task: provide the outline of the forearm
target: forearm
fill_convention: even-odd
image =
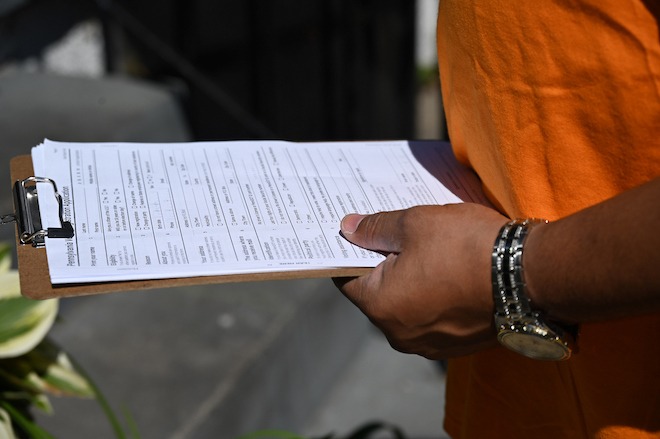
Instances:
[[[595,206],[550,224],[536,227],[527,239],[523,260],[529,295],[534,307],[544,310],[551,318],[572,322],[587,322],[660,311],[660,177],[653,181]]]

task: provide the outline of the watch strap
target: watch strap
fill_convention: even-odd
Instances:
[[[515,220],[511,221],[502,227],[493,247],[492,258],[492,273],[493,295],[496,320],[503,321],[519,321],[526,317],[537,316],[533,311],[528,297],[525,292],[526,288],[522,262],[524,241],[533,226],[542,223],[547,223],[547,220],[536,219]]]

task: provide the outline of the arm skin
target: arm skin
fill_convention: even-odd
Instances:
[[[475,204],[456,204],[441,206],[421,206],[405,210],[367,215],[348,214],[341,223],[342,234],[354,244],[383,253],[388,257],[369,274],[356,278],[334,279],[339,289],[381,329],[394,349],[436,359],[468,354],[497,344],[494,326],[491,275],[491,250],[499,229],[508,219],[494,210]],[[544,311],[555,320],[576,323],[613,319],[660,311],[660,177],[653,181],[595,206],[549,224],[536,226],[527,237],[523,261],[529,296],[534,307]]]

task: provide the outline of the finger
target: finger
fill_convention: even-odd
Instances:
[[[337,278],[333,279],[334,283],[348,299],[368,316],[372,318],[371,313],[375,301],[379,299],[386,273],[390,272],[397,258],[396,254],[389,254],[387,258],[367,274],[356,278]]]
[[[394,211],[392,212],[383,212],[370,215],[366,215],[350,214],[344,217],[341,222],[341,232],[344,237],[352,243],[361,247],[372,250],[388,253],[401,251],[405,231],[401,226],[401,220],[405,211]]]
[[[343,290],[345,284],[357,278],[355,277],[336,277],[332,278],[332,280],[335,285],[339,290]]]

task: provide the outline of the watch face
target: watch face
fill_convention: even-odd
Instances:
[[[501,343],[510,349],[533,359],[548,360],[562,360],[570,357],[570,350],[559,340],[545,338],[539,335],[510,331],[506,331],[499,334],[499,339]]]

